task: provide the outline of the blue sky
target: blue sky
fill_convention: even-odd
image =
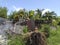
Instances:
[[[56,12],[58,16],[59,15],[60,17],[60,0],[0,0],[0,6],[4,7],[4,6],[8,8],[8,13],[9,13],[14,10],[17,9],[17,10],[21,8],[24,8],[29,10],[30,9],[38,9],[36,8],[43,9],[49,9]]]

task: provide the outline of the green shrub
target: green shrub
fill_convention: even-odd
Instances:
[[[25,26],[23,30],[24,33],[27,33],[28,31],[27,27]]]
[[[41,32],[45,32],[44,33],[47,38],[50,36],[50,26],[45,24],[46,25],[43,25],[42,29],[43,27],[43,31]]]
[[[19,35],[16,35],[12,37],[11,38],[10,40],[9,38],[10,42],[9,40],[8,45],[24,45],[23,36]]]
[[[50,30],[50,36],[47,40],[48,45],[60,45],[60,28],[56,29],[58,30]],[[56,31],[57,31],[57,32],[56,33]]]

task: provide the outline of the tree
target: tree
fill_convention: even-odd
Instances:
[[[44,16],[47,20],[48,20],[56,19],[56,13],[52,11],[53,12],[46,12]]]
[[[48,12],[50,11],[46,12],[43,16],[44,19],[51,23],[54,21],[52,20],[56,20],[56,13],[54,11],[50,12]]]
[[[19,16],[19,18],[24,18],[25,14],[25,9],[21,9],[23,10],[19,10],[17,13]]]
[[[5,7],[0,7],[0,17],[5,18],[7,18],[7,8]]]
[[[10,13],[9,18],[11,20],[15,18],[15,15],[17,15],[17,12],[16,11],[12,11],[14,12]]]
[[[34,14],[34,12],[35,11],[31,10],[29,12],[29,17],[32,18],[33,18]]]
[[[42,10],[37,9],[36,12],[37,12],[35,16],[36,19],[41,19],[42,14]]]

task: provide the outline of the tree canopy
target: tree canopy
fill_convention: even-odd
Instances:
[[[7,8],[5,7],[0,7],[0,17],[5,18],[7,18]]]

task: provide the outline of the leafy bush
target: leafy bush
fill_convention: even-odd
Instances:
[[[10,38],[12,39],[9,39],[10,41],[9,40],[8,45],[24,45],[23,37],[20,35],[15,35]]]
[[[23,30],[24,33],[27,33],[28,31],[27,27],[25,26]]]
[[[56,29],[58,30],[50,30],[50,36],[47,40],[48,45],[60,45],[60,28]],[[56,31],[57,31],[57,32],[56,33]]]
[[[43,27],[43,31],[41,32],[45,32],[44,33],[47,38],[50,36],[50,26],[45,24],[46,25],[43,25],[42,29]]]

